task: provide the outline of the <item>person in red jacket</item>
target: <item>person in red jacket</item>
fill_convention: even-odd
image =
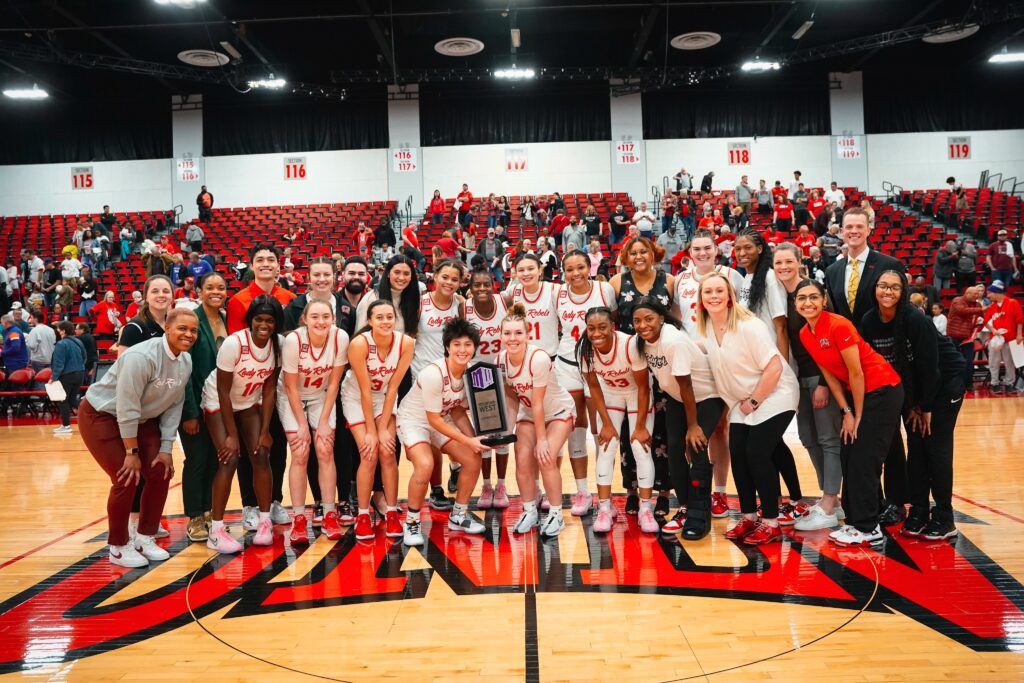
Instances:
[[[973,385],[974,359],[975,355],[974,343],[980,326],[978,322],[984,311],[981,301],[984,294],[984,285],[971,285],[965,289],[963,295],[953,299],[949,308],[946,333],[958,347],[965,360],[965,387],[970,390]]]
[[[1016,394],[1014,387],[1016,370],[1010,350],[1010,344],[1024,339],[1024,313],[1019,302],[1006,295],[1005,285],[999,281],[995,281],[987,288],[992,303],[984,310],[984,324],[991,334],[988,345],[988,349],[991,390],[993,394],[1001,393]],[[1001,384],[999,379],[1001,363],[1005,369],[1005,375]]]
[[[776,231],[783,232],[789,232],[792,228],[793,210],[793,206],[784,195],[779,195],[776,199],[775,209],[773,216],[773,223]]]
[[[402,230],[402,244],[413,248],[419,250],[420,246],[416,229],[416,223],[411,223]],[[443,220],[443,214],[442,216],[442,222]]]
[[[431,216],[433,225],[444,225],[444,216],[446,209],[446,204],[439,190],[435,189],[432,198],[429,203],[428,208],[428,212]],[[418,248],[417,244],[412,246]]]
[[[473,194],[469,191],[468,184],[462,184],[462,191],[457,195],[456,202],[458,207],[456,211],[458,221],[463,227],[468,223],[471,207],[473,200]]]
[[[94,325],[94,337],[99,340],[114,340],[118,331],[125,322],[121,307],[115,301],[115,293],[111,289],[105,292],[103,300],[89,310],[89,315]]]
[[[801,225],[799,228],[799,233],[795,241],[795,243],[801,250],[805,259],[809,259],[811,256],[811,248],[816,246],[817,241],[814,235],[810,233],[809,229],[807,225]]]

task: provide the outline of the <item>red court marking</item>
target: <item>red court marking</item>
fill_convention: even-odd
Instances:
[[[1001,511],[989,506],[972,500],[954,493],[952,496],[953,497],[978,507],[989,511],[1004,517],[1021,524],[1024,524],[1024,519],[1015,516]]]
[[[42,550],[67,538],[106,519],[106,515],[93,521],[34,548],[20,555],[0,563],[0,570],[10,565]],[[180,482],[169,486],[168,490],[172,489],[181,485]]]

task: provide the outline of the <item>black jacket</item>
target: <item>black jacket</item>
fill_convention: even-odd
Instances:
[[[826,269],[826,288],[836,313],[856,324],[866,313],[877,308],[877,302],[875,296],[875,286],[882,273],[888,270],[906,271],[904,265],[897,259],[880,253],[872,248],[869,252],[863,270],[860,274],[860,281],[854,304],[855,314],[850,310],[845,287],[845,270],[848,262],[846,258],[836,261]]]

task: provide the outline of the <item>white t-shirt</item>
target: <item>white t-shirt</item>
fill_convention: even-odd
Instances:
[[[787,317],[788,311],[787,290],[777,279],[773,271],[768,269],[765,280],[766,294],[757,311],[753,311],[758,318],[767,325],[774,346],[777,342],[777,334],[773,320],[779,317]],[[737,292],[740,302],[749,309],[749,296],[753,275],[749,272],[743,279],[743,285]]]
[[[706,355],[688,334],[666,323],[662,328],[658,341],[653,344],[645,343],[643,351],[647,366],[658,381],[660,388],[676,400],[682,402],[682,397],[675,377],[690,376],[696,402],[719,396]]]
[[[799,386],[795,375],[786,360],[782,358],[765,324],[756,318],[739,321],[736,332],[726,332],[720,346],[713,331],[709,328],[702,340],[715,383],[720,395],[729,407],[729,422],[750,425],[759,424],[783,412],[796,410],[799,402]],[[748,415],[744,415],[739,407],[740,402],[750,396],[760,380],[764,370],[775,356],[781,360],[782,373],[774,391],[760,403],[759,407]]]
[[[63,278],[70,279],[79,278],[81,275],[82,263],[77,259],[72,258],[62,261],[60,265]]]
[[[650,233],[652,230],[655,217],[650,211],[641,211],[639,210],[633,215],[632,220],[637,226],[641,233]]]
[[[842,190],[838,188],[834,190],[829,190],[825,192],[824,199],[828,202],[835,202],[838,207],[842,208],[846,200],[845,195]]]

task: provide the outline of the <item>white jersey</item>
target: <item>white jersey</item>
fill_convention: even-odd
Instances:
[[[398,367],[405,335],[394,331],[391,346],[386,355],[382,357],[371,332],[367,331],[360,335],[366,342],[368,351],[366,361],[367,370],[370,382],[370,394],[375,418],[380,416],[388,389]],[[349,425],[361,424],[365,422],[361,400],[361,394],[358,380],[353,372],[349,370],[344,377],[341,387],[341,397],[344,416]]]
[[[324,346],[318,349],[314,348],[310,342],[307,327],[301,327],[289,333],[285,338],[282,349],[282,378],[285,373],[298,374],[299,398],[304,401],[322,398],[327,390],[328,378],[334,368],[347,365],[349,340],[347,333],[333,325],[329,330]]]
[[[558,320],[556,313],[557,296],[556,285],[550,282],[542,281],[538,291],[531,295],[526,293],[522,284],[516,284],[505,290],[510,295],[513,303],[522,303],[526,310],[528,337],[529,342],[543,350],[548,356],[553,357],[557,354],[559,345]]]
[[[690,376],[696,402],[719,396],[711,370],[707,356],[690,336],[669,324],[664,324],[657,343],[645,343],[643,350],[647,367],[658,381],[660,389],[681,403],[682,397],[675,377]]]
[[[572,293],[568,284],[561,285],[557,291],[556,311],[561,328],[561,336],[557,351],[558,357],[575,362],[575,347],[581,337],[585,334],[586,324],[586,312],[592,308],[603,306],[614,310],[616,306],[616,299],[612,285],[607,282],[592,281],[590,292],[580,300]]]
[[[675,299],[680,309],[680,316],[684,331],[692,338],[697,338],[697,305],[699,285],[704,276],[698,276],[692,267],[678,274],[675,283]],[[739,292],[743,285],[743,277],[735,270],[725,265],[719,265],[711,272],[721,274],[729,280],[735,291]]]
[[[217,369],[232,373],[232,383],[230,394],[232,409],[236,412],[249,408],[262,402],[262,390],[265,381],[272,376],[276,366],[273,347],[269,340],[264,350],[253,346],[249,329],[243,329],[228,336],[221,345],[217,357]],[[213,371],[206,379],[203,390],[202,405],[207,413],[219,412],[220,406],[217,385],[217,372]]]
[[[416,375],[412,387],[403,399],[398,414],[397,425],[414,425],[422,427],[429,427],[427,412],[437,413],[449,421],[451,412],[458,408],[469,409],[465,393],[463,379],[455,381],[448,368],[447,359],[443,358],[429,364]]]
[[[503,296],[494,295],[495,309],[491,316],[486,318],[479,313],[471,299],[465,302],[465,319],[477,327],[480,333],[480,342],[473,361],[479,361],[495,363],[500,351],[500,340],[501,324],[507,311]]]
[[[637,394],[638,388],[633,372],[647,370],[646,359],[637,351],[635,338],[621,331],[616,331],[611,351],[607,355],[601,354],[595,347],[592,366],[584,360],[580,367],[582,373],[595,372],[600,382],[602,392],[607,395],[629,396]]]
[[[773,343],[777,343],[777,333],[774,323],[774,319],[788,316],[788,294],[785,288],[777,278],[772,270],[766,271],[765,285],[766,289],[765,296],[757,311],[751,309],[758,319],[765,323],[771,336]],[[750,309],[749,296],[753,278],[753,274],[749,273],[742,277],[742,285],[737,291],[737,297],[744,306]]]
[[[443,327],[445,323],[459,316],[459,301],[454,297],[447,308],[443,309],[435,305],[430,292],[420,296],[420,315],[417,331],[414,355],[410,365],[415,377],[429,364],[444,358],[443,335]]]
[[[511,365],[508,360],[508,352],[504,350],[499,354],[498,364],[507,385],[512,388],[519,401],[520,406],[517,421],[532,421],[533,387],[546,387],[544,402],[544,415],[546,421],[575,418],[575,404],[569,392],[555,380],[552,365],[552,358],[542,350],[531,345],[527,347],[523,365],[516,367]]]

